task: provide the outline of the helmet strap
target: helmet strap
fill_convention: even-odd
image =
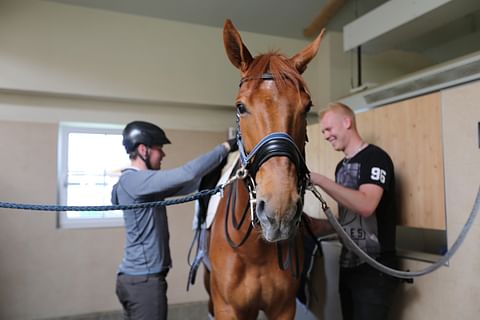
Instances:
[[[145,164],[147,168],[147,169],[152,170],[152,168],[150,160],[150,147],[147,147],[146,155],[144,158],[139,152],[138,156],[142,159]]]

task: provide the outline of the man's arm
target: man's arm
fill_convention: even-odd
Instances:
[[[383,188],[374,184],[363,184],[356,190],[344,187],[323,175],[317,173],[311,172],[310,177],[312,183],[318,186],[322,189],[336,201],[343,206],[355,212],[364,217],[367,217],[373,214],[379,203],[383,194]]]

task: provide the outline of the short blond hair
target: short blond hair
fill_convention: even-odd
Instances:
[[[338,114],[341,114],[348,117],[353,120],[352,121],[353,127],[356,128],[356,119],[354,111],[348,106],[342,103],[338,102],[332,102],[328,104],[327,104],[325,108],[320,111],[319,116],[319,120],[321,121],[327,112],[334,112]]]

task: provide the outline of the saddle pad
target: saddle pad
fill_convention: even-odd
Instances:
[[[229,178],[236,164],[239,159],[239,151],[233,152],[228,155],[227,161],[226,165],[222,168],[221,177],[218,181],[217,186],[225,183]],[[207,211],[207,215],[205,225],[205,229],[209,229],[213,221],[222,195],[220,193],[216,193],[210,198]]]

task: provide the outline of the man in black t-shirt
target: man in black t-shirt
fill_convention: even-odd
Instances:
[[[364,142],[357,130],[354,113],[349,107],[339,103],[331,103],[320,115],[320,127],[325,138],[335,150],[343,152],[345,157],[336,167],[334,181],[318,173],[311,173],[311,182],[317,185],[339,203],[339,221],[349,236],[368,254],[382,263],[392,267],[395,267],[395,234],[396,224],[394,199],[395,189],[395,179],[393,162],[387,153],[377,146]],[[344,247],[340,257],[340,268],[339,289],[343,316],[344,320],[355,319],[382,320],[388,318],[388,312],[397,283],[397,280],[371,267],[360,259],[355,253]]]

